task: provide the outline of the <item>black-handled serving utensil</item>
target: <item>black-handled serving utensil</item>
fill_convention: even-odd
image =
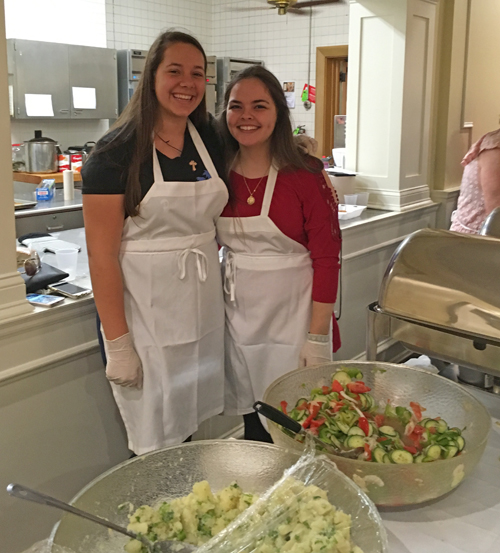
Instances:
[[[319,445],[329,453],[341,457],[357,459],[360,453],[364,451],[362,448],[357,448],[348,450],[341,449],[336,447],[332,444],[328,444],[320,439],[319,437],[306,430],[302,425],[278,409],[268,404],[261,401],[256,401],[253,406],[254,410],[261,415],[291,431],[296,434],[304,436],[309,436]]]

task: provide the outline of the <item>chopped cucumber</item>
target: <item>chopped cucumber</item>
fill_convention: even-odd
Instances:
[[[448,429],[448,424],[442,419],[441,419],[438,421],[437,432],[441,434],[447,431]]]
[[[434,428],[437,430],[438,426],[438,421],[432,420],[434,419],[428,419],[430,420],[426,421],[425,426],[427,429]]]
[[[350,428],[348,432],[348,435],[352,435],[365,436],[365,434],[363,430],[357,426],[354,426]]]
[[[463,437],[462,436],[458,436],[456,439],[456,441],[459,451],[461,451],[463,450],[465,445],[465,441]]]
[[[376,463],[384,463],[384,459],[387,455],[384,450],[380,447],[376,447],[372,452],[372,457]]]
[[[419,454],[414,458],[414,462],[417,463],[422,463],[425,457],[423,454]]]
[[[311,397],[312,396],[317,395],[322,395],[323,393],[322,388],[313,388],[310,392]]]
[[[402,423],[406,425],[411,420],[412,414],[407,408],[399,406],[397,406],[395,410],[396,411],[396,415],[400,420]]]
[[[458,447],[453,446],[449,446],[451,447],[448,447],[444,455],[444,458],[449,459],[447,458],[451,458],[457,455],[458,451]]]
[[[348,434],[350,428],[349,425],[348,425],[343,422],[339,420],[337,420],[337,425],[340,431],[342,431],[344,434]]]
[[[330,399],[326,396],[320,393],[321,394],[317,394],[313,395],[312,400],[312,401],[316,402],[320,402],[324,404],[330,404]]]
[[[413,462],[413,457],[411,453],[405,450],[397,449],[398,450],[394,450],[389,454],[392,461],[397,464],[412,464]]]
[[[356,435],[352,435],[347,438],[345,444],[347,447],[352,448],[364,447],[365,441],[361,436]]]
[[[351,378],[347,372],[340,370],[332,375],[333,380],[337,380],[342,386],[346,386],[347,384],[351,382]]]
[[[398,436],[397,432],[396,431],[393,427],[388,425],[384,425],[379,428],[379,433],[384,436],[391,437],[393,438]]]
[[[387,454],[385,454],[383,459],[383,463],[386,464],[392,464],[392,462],[389,455]]]
[[[369,408],[367,396],[364,394],[360,394],[359,396],[360,400],[361,408],[362,411],[366,411]]]
[[[300,398],[296,403],[295,408],[302,407],[300,406],[307,405],[309,402],[309,400],[305,398]]]
[[[435,444],[428,447],[425,452],[426,457],[430,458],[434,460],[439,459],[441,455],[441,447]]]

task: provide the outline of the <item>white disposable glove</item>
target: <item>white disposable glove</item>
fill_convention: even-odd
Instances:
[[[308,333],[307,339],[299,355],[299,367],[306,367],[331,362],[332,360],[332,351],[328,335],[317,335]]]
[[[143,372],[141,362],[133,346],[130,334],[130,332],[116,339],[112,340],[107,340],[103,334],[107,359],[106,372],[107,379],[115,384],[126,387],[135,387],[141,390],[143,382]]]

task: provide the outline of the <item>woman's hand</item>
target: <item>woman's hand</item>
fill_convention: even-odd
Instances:
[[[317,335],[308,333],[308,337],[299,355],[299,367],[306,367],[331,362],[332,360],[332,353],[329,335]]]
[[[141,362],[133,346],[131,338],[129,333],[113,340],[106,340],[103,334],[107,359],[106,372],[107,379],[115,384],[126,387],[135,387],[141,390],[143,381],[143,372]]]

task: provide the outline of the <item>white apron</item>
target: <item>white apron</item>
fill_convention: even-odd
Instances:
[[[228,200],[227,188],[221,179],[195,127],[188,120],[188,128],[196,148],[211,178],[207,180],[187,182],[164,182],[155,147],[153,153],[154,184],[140,203],[140,214],[125,221],[121,244],[120,261],[123,276],[126,319],[136,351],[142,362],[144,377],[143,390],[112,385],[112,389],[127,431],[130,449],[138,454],[180,443],[198,429],[198,423],[223,411],[224,312],[218,248],[215,239],[215,222]]]
[[[278,173],[273,164],[269,173],[260,216],[242,218],[220,217],[217,222],[218,242],[224,246],[224,280],[226,323],[225,348],[225,399],[224,414],[239,415],[253,412],[252,405],[257,400],[261,400],[266,389],[275,379],[299,367],[299,353],[307,338],[311,315],[313,269],[309,252],[304,246],[285,235],[268,216]]]

